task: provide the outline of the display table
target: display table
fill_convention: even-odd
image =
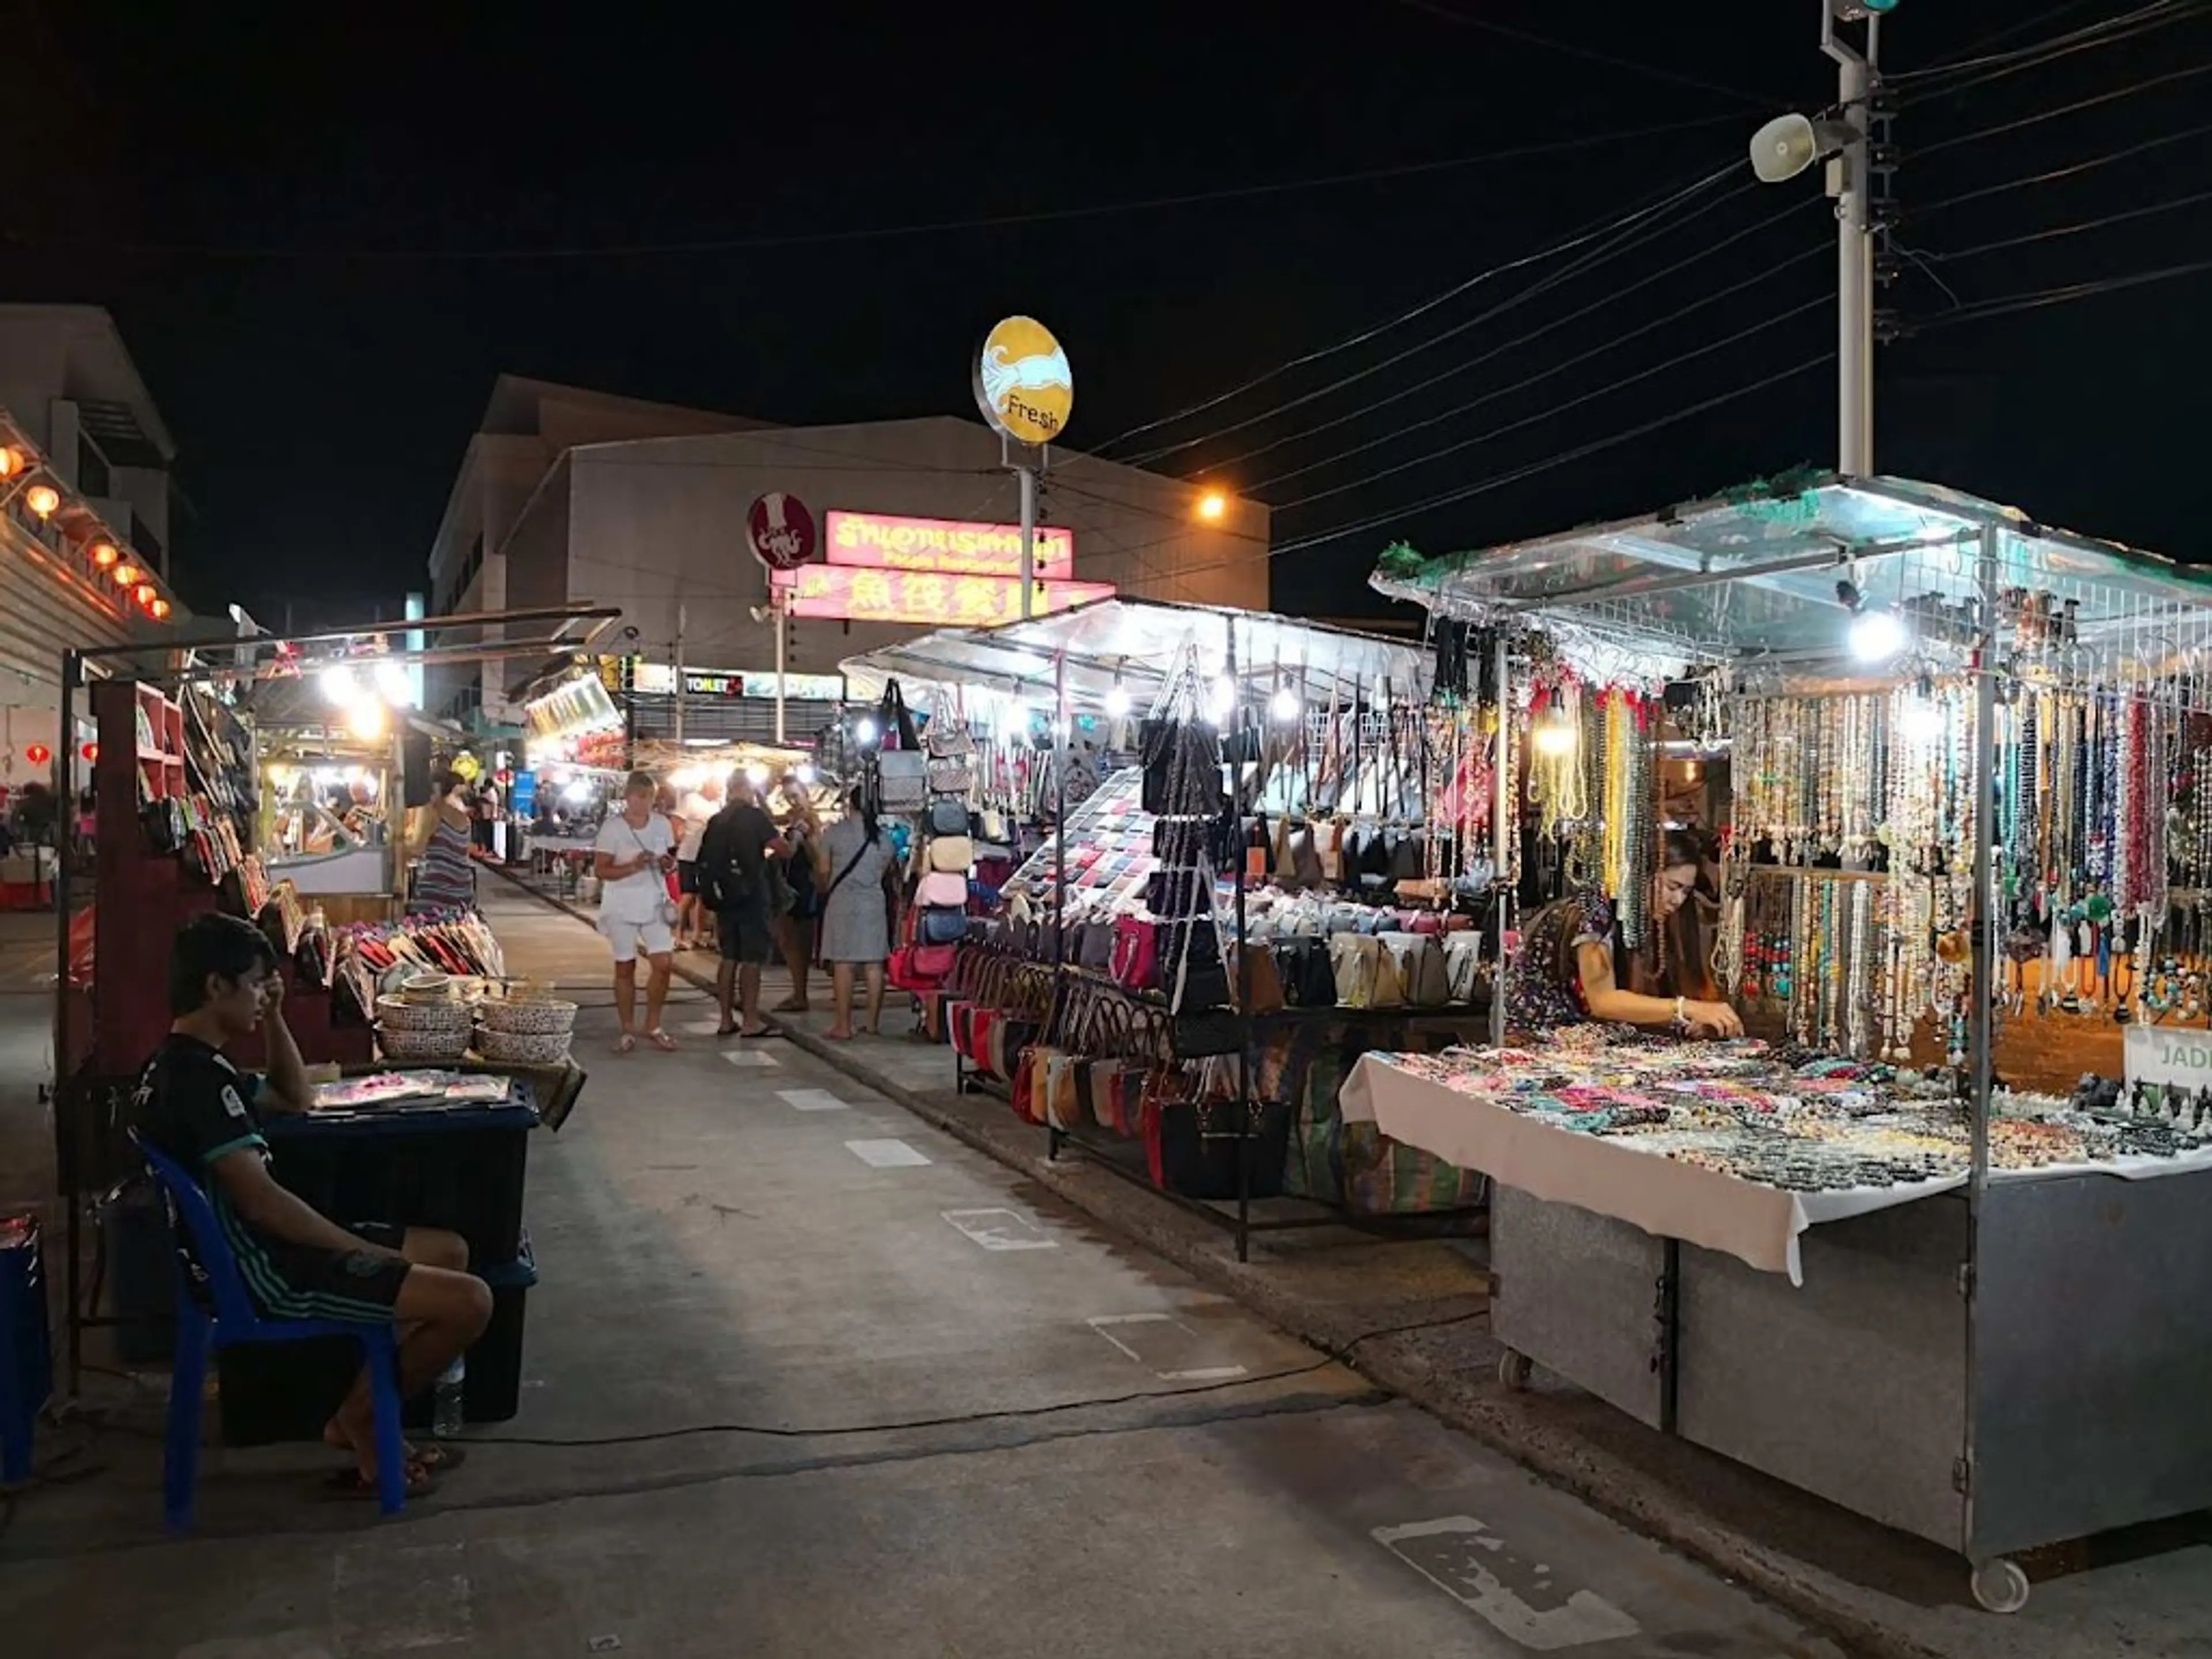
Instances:
[[[1795,1192],[1664,1154],[1665,1127],[1650,1134],[1579,1133],[1442,1082],[1427,1057],[1367,1054],[1346,1082],[1387,1134],[1492,1176],[1493,1321],[1509,1383],[1524,1383],[1531,1360],[1648,1424],[1977,1560],[2212,1506],[2212,1419],[2190,1406],[2212,1368],[2212,1343],[2202,1311],[2212,1300],[2212,1146],[1991,1169],[1977,1252],[1964,1169],[1879,1187]],[[2033,1124],[1996,1123],[2008,1148],[2032,1144]]]
[[[528,1135],[541,1122],[532,1085],[515,1078],[513,1097],[505,1104],[444,1107],[406,1104],[265,1116],[263,1127],[272,1152],[271,1172],[281,1184],[340,1224],[370,1220],[452,1230],[469,1243],[471,1268],[495,1289],[495,1322],[470,1355],[464,1411],[469,1421],[501,1421],[514,1416],[520,1382],[523,1294],[537,1278],[522,1218]],[[223,1439],[234,1446],[317,1438],[360,1364],[358,1346],[347,1339],[226,1349],[220,1357]],[[427,1421],[420,1401],[410,1419]]]

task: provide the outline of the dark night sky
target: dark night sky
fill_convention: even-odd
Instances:
[[[1811,0],[1680,6],[1538,6],[1531,0],[916,8],[805,7],[165,7],[12,0],[9,185],[0,216],[0,296],[108,305],[180,445],[180,480],[198,514],[175,534],[182,587],[196,605],[389,603],[419,574],[438,513],[494,374],[504,369],[796,422],[968,410],[967,356],[990,320],[1024,309],[1053,324],[1076,363],[1079,448],[1202,398],[1733,160],[1765,114],[1833,97]],[[1630,386],[1619,380],[1832,292],[1828,210],[1811,179],[1738,194],[1639,249],[1373,378],[1168,463],[1188,471],[1497,350],[1434,390],[1225,471],[1242,483],[1376,439],[1362,455],[1262,493],[1281,502],[1516,422],[1519,429],[1277,517],[1278,544],[1375,516],[1624,432],[1825,351],[1834,334],[1826,306]],[[2198,557],[2210,276],[2126,292],[1926,331],[1881,356],[1881,466],[2017,501],[2040,518]],[[1373,554],[1396,532],[1435,552],[1655,506],[1834,452],[1832,369],[1824,368],[1585,459],[1278,562],[1276,603],[1291,611],[1360,609]],[[2010,133],[1913,153],[2045,109],[2212,63],[2212,12],[1964,91],[1900,85],[1905,207],[2070,166],[2198,125],[2212,78],[2185,78]],[[1900,240],[1928,258],[2177,199],[2202,190],[2212,134],[2194,134],[2128,161],[1914,217]],[[2212,204],[1939,264],[1965,304],[2212,258]],[[1060,210],[1379,169],[1701,118],[1710,125],[1587,150],[1186,205],[934,234],[828,239],[822,234]],[[1941,64],[2015,21],[2011,48],[2133,9],[2139,0],[2060,6],[1902,0],[1883,54],[1892,74]],[[1470,318],[1556,267],[1539,264],[1161,436],[1198,436]],[[1770,228],[1537,340],[1521,335],[1778,212]],[[1436,15],[1483,18],[1714,84],[1712,90],[1573,56]],[[1588,351],[1592,361],[1403,436],[1400,429]],[[1933,321],[1954,301],[1917,270],[1889,296],[1908,317]],[[647,242],[813,239],[679,255],[605,251]],[[1792,258],[1788,269],[1674,322],[1669,313]]]

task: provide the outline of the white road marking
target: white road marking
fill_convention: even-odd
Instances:
[[[899,1139],[847,1140],[844,1146],[872,1168],[917,1167],[929,1164],[933,1161],[916,1149]]]
[[[1110,1327],[1166,1324],[1182,1335],[1195,1340],[1197,1334],[1169,1313],[1148,1312],[1090,1316],[1087,1322],[1093,1329],[1134,1363],[1146,1366],[1159,1380],[1185,1382],[1224,1381],[1248,1374],[1246,1366],[1237,1364],[1158,1370],[1134,1347],[1115,1335]]]
[[[1034,1219],[1010,1208],[991,1208],[940,1212],[942,1218],[983,1249],[994,1251],[1020,1251],[1057,1249],[1058,1242],[1046,1234]]]
[[[777,1090],[778,1096],[794,1109],[804,1112],[839,1111],[853,1109],[853,1103],[843,1100],[832,1091],[820,1089]]]
[[[728,1064],[742,1068],[779,1068],[781,1062],[774,1055],[760,1048],[738,1048],[723,1051],[722,1057]]]
[[[1546,1565],[1522,1563],[1504,1539],[1473,1517],[1460,1516],[1372,1530],[1371,1536],[1415,1571],[1521,1645],[1537,1651],[1552,1652],[1639,1635],[1638,1622],[1588,1589],[1565,1591]],[[1548,1605],[1534,1606],[1522,1590]],[[1520,1582],[1518,1589],[1508,1585],[1506,1574]]]

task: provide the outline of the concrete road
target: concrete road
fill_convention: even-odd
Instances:
[[[683,1053],[612,1058],[603,1005],[580,1027],[592,1083],[567,1129],[534,1146],[528,1217],[543,1280],[529,1301],[522,1414],[490,1431],[440,1494],[394,1521],[312,1493],[328,1458],[311,1447],[227,1454],[204,1478],[199,1535],[178,1542],[160,1534],[149,1390],[107,1382],[114,1423],[72,1462],[98,1474],[21,1495],[0,1547],[0,1652],[83,1659],[344,1659],[396,1654],[535,1659],[564,1654],[881,1659],[1306,1655],[1339,1659],[1553,1653],[1602,1658],[1804,1659],[1839,1650],[1708,1572],[1637,1538],[1148,1257],[1092,1231],[1021,1180],[780,1042],[723,1046],[686,1030]],[[514,964],[605,1002],[603,946],[573,920],[489,895]],[[688,1000],[671,1022],[679,1031],[711,1016]]]

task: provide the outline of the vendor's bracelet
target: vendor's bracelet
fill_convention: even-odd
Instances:
[[[1686,998],[1679,994],[1675,1000],[1674,1026],[1679,1030],[1686,1029],[1689,1023],[1686,1010]]]

